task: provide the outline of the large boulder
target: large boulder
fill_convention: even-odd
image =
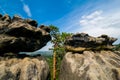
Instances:
[[[35,51],[42,48],[43,47],[47,44],[47,42],[51,40],[51,38],[50,33],[49,35],[50,30],[47,26],[43,26],[43,28],[39,28],[39,26],[37,29],[37,22],[35,20],[27,19],[22,19],[21,17],[17,16],[13,16],[13,18],[9,18],[11,17],[7,15],[3,16],[0,16],[0,54],[6,53],[8,52],[12,52],[16,53],[21,52],[30,52]],[[47,28],[47,32],[44,28],[44,27]]]
[[[113,38],[106,35],[103,35],[99,37],[94,37],[90,36],[87,34],[83,33],[79,33],[79,34],[74,35],[68,38],[65,43],[65,48],[67,52],[64,57],[61,63],[60,73],[59,78],[59,80],[120,80],[120,53],[115,51],[116,52],[112,51],[113,46],[114,47],[112,44],[115,40],[116,42],[116,38]]]
[[[17,56],[12,56],[12,53],[10,53],[9,52],[9,56],[0,56],[0,80],[49,80],[50,78],[50,73],[49,75],[50,71],[49,66],[44,58],[39,55],[31,57],[26,55],[22,55],[21,53],[21,55],[16,57]],[[10,55],[11,54],[11,57]]]
[[[120,56],[119,56],[113,52],[111,51],[84,51],[82,54],[69,52],[65,55],[61,65],[59,80],[120,80]]]

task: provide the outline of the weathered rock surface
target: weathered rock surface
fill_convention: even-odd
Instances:
[[[12,52],[16,53],[21,52],[30,52],[35,51],[41,48],[47,44],[47,42],[51,40],[51,38],[50,33],[49,35],[50,29],[46,26],[42,26],[42,28],[37,27],[37,22],[35,20],[27,19],[23,19],[18,16],[14,16],[12,19],[10,16],[6,15],[2,16],[1,14],[0,16],[0,54],[6,53],[8,52]]]
[[[49,80],[50,76],[49,66],[46,61],[45,59],[40,56],[36,56],[32,57],[24,55],[16,57],[10,56],[5,57],[1,56],[0,59],[0,80]]]
[[[41,48],[47,44],[47,42],[51,40],[51,37],[49,33],[50,33],[50,29],[46,26],[42,25],[42,28],[40,27],[37,28],[38,23],[34,20],[28,19],[22,19],[21,17],[17,16],[13,16],[13,18],[7,15],[2,16],[1,14],[0,17],[0,80],[49,80],[50,78],[50,71],[49,66],[44,58],[39,55],[35,56],[29,56],[25,54],[17,54],[20,52],[31,52],[37,50]]]
[[[106,36],[108,35],[103,35],[99,37],[92,37],[87,34],[83,33],[79,34],[74,35],[68,39],[66,40],[65,45],[67,53],[65,55],[62,61],[60,71],[59,80],[120,80],[120,54],[117,53],[119,52],[113,52],[112,50],[113,46],[112,43],[117,40],[116,39],[111,37]]]
[[[89,51],[84,51],[82,54],[69,52],[65,55],[61,65],[59,80],[120,80],[120,56],[119,56],[113,52],[111,51],[95,51],[97,52]]]
[[[106,35],[102,35],[99,37],[94,37],[87,35],[89,34],[83,33],[79,33],[77,34],[76,34],[66,40],[65,45],[66,50],[69,51],[75,52],[79,52],[87,50],[101,50],[102,49],[107,50],[105,49],[109,50],[113,48],[114,46],[111,44],[117,40],[116,38],[110,37]]]

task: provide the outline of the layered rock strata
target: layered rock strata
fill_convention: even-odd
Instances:
[[[108,50],[106,49],[111,50],[114,46],[111,44],[117,40],[116,38],[110,37],[106,35],[102,35],[98,37],[94,37],[87,35],[89,34],[83,33],[79,33],[77,34],[76,34],[66,40],[65,45],[65,47],[67,51],[77,52],[81,52],[87,50],[103,50],[101,49]]]

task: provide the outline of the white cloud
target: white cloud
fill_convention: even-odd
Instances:
[[[103,13],[103,11],[96,11],[92,13],[91,14],[86,16],[82,16],[83,20],[84,18],[91,19],[97,17]]]
[[[80,25],[83,27],[89,27],[87,26],[91,27],[89,26],[93,27],[97,27],[98,22],[100,25],[101,20],[105,19],[104,18],[102,15],[101,17],[102,11],[96,11],[92,13],[91,14],[86,16],[87,15],[82,16],[82,20],[80,20]]]
[[[105,15],[103,12],[104,11],[96,11],[88,15],[83,15],[81,20],[80,21],[80,25],[79,25],[80,27],[74,30],[74,32],[78,32],[80,31],[85,32],[91,35],[96,36],[100,36],[102,34],[107,34],[107,35],[115,37],[120,39],[120,19],[119,15],[120,17],[120,12],[115,13],[113,12],[114,13],[109,13]]]
[[[25,12],[26,12],[29,17],[33,16],[31,14],[31,12],[29,6],[27,4],[23,4],[23,8]]]
[[[31,17],[32,16],[30,8],[27,4],[25,4],[24,0],[20,0],[23,5],[23,9],[27,15],[27,16]]]

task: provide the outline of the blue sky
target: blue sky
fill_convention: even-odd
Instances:
[[[75,33],[80,32],[84,32],[88,33],[93,36],[99,36],[102,34],[106,34],[110,36],[118,38],[118,41],[115,43],[120,43],[120,0],[0,0],[0,13],[2,14],[6,14],[6,13],[12,16],[15,14],[17,14],[23,17],[24,18],[30,18],[34,19],[38,21],[39,25],[42,24],[48,25],[52,24],[59,27],[61,32],[71,32]],[[44,48],[42,49],[45,50],[49,48],[47,47],[51,47],[51,46],[49,42],[48,45]]]

